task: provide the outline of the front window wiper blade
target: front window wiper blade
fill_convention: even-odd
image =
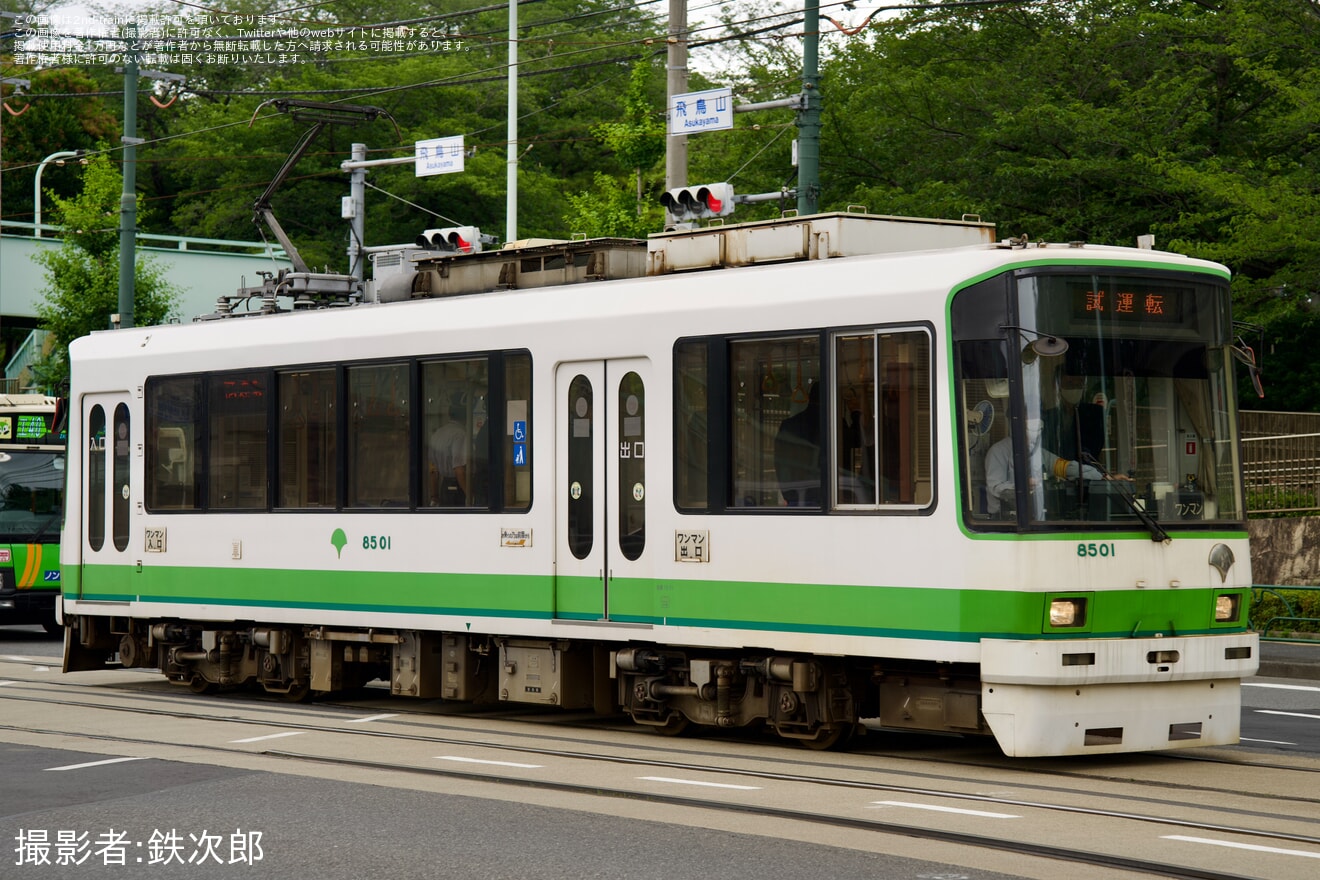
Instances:
[[[1165,544],[1171,543],[1171,537],[1149,513],[1142,504],[1138,504],[1134,496],[1134,492],[1121,485],[1124,481],[1114,480],[1107,470],[1088,452],[1082,449],[1080,456],[1083,462],[1099,471],[1103,476],[1115,486],[1116,494],[1147,528],[1150,532],[1153,541]]]

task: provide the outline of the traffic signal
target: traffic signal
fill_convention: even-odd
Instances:
[[[705,185],[684,187],[666,191],[660,198],[661,203],[670,214],[678,221],[703,219],[726,216],[734,212],[734,190],[730,183],[716,183]]]
[[[480,228],[469,226],[427,229],[416,240],[416,244],[424,249],[466,254],[482,252]]]

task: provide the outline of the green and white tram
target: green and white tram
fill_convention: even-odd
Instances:
[[[816,748],[840,742],[859,726],[993,735],[1009,756],[1139,751],[1237,742],[1240,679],[1257,670],[1257,641],[1245,622],[1251,582],[1239,462],[1228,272],[1221,266],[1155,250],[995,241],[988,224],[822,215],[653,236],[650,242],[578,241],[469,255],[408,254],[398,274],[360,292],[336,275],[316,309],[317,275],[276,282],[303,297],[286,312],[267,296],[263,315],[92,334],[73,344],[69,511],[63,552],[67,671],[118,663],[154,668],[194,690],[250,685],[295,697],[384,680],[395,695],[619,710],[662,732],[759,724]]]

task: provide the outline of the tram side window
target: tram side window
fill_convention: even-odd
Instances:
[[[419,471],[424,477],[422,497],[429,508],[490,507],[490,465],[489,360],[482,357],[421,364],[421,386],[423,430],[425,439]]]
[[[835,335],[834,346],[833,443],[834,507],[864,509],[885,506],[928,506],[933,497],[932,468],[930,338],[926,331],[879,330]]]
[[[269,376],[264,371],[212,374],[208,379],[209,465],[209,508],[214,509],[244,510],[264,509],[269,506],[268,478]]]
[[[820,337],[812,335],[741,341],[730,344],[731,448],[731,508],[791,507],[820,508],[823,467],[822,416],[820,396]]]
[[[316,509],[337,507],[338,442],[337,407],[338,395],[335,369],[326,368],[283,372],[278,375],[279,418],[277,444],[278,506],[284,508]]]
[[[676,502],[679,509],[700,510],[708,507],[709,453],[709,358],[707,341],[683,341],[675,347],[675,424]]]
[[[356,508],[405,507],[410,504],[408,480],[411,426],[409,369],[407,364],[398,363],[348,367],[347,506]]]
[[[504,415],[503,436],[499,458],[502,462],[503,475],[504,509],[509,510],[528,510],[531,504],[531,469],[530,452],[532,448],[531,395],[531,356],[526,353],[511,353],[504,356]]]
[[[200,377],[148,378],[145,391],[146,408],[145,481],[146,508],[153,511],[174,510],[195,510],[201,507],[197,469],[199,465],[198,442],[203,435],[202,422],[202,389]]]

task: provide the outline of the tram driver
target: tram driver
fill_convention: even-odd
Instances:
[[[1033,519],[1044,518],[1043,477],[1048,475],[1061,479],[1076,479],[1078,475],[1087,480],[1100,480],[1105,476],[1096,468],[1078,461],[1065,459],[1042,447],[1041,438],[1043,423],[1041,419],[1028,419],[1026,424],[1029,459],[1038,462],[1038,472],[1029,477],[1028,492],[1033,502]],[[992,517],[1001,518],[1010,515],[1014,508],[1016,496],[1013,444],[1011,434],[996,442],[985,455],[985,474],[987,494],[987,511]]]

